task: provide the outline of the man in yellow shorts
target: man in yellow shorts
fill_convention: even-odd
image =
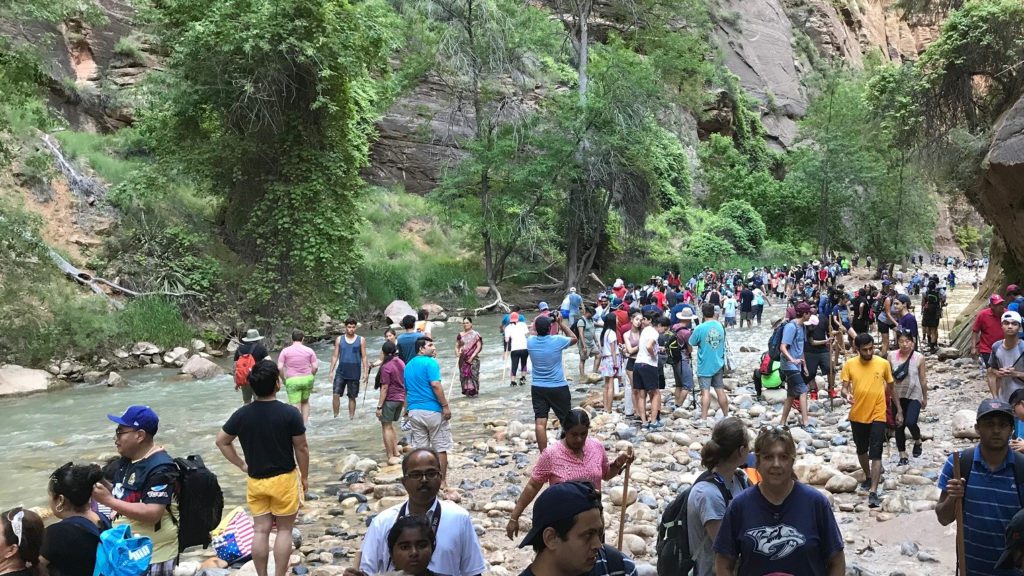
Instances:
[[[288,397],[288,401],[299,409],[304,423],[309,424],[309,401],[318,367],[318,360],[314,351],[303,344],[304,334],[301,330],[292,330],[292,344],[281,351],[278,357],[277,366]]]
[[[275,363],[265,360],[254,365],[248,377],[249,384],[255,396],[255,401],[238,409],[223,426],[217,437],[216,444],[226,459],[247,474],[247,502],[254,520],[253,559],[258,576],[266,576],[269,553],[269,534],[275,521],[277,534],[274,549],[276,576],[285,576],[292,547],[291,531],[304,493],[308,488],[309,451],[302,416],[295,408],[276,400],[276,393],[280,390],[279,371]],[[234,444],[236,437],[240,441],[244,454],[244,461],[237,453]]]

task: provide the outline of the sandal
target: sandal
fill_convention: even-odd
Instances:
[[[905,457],[901,457],[898,462],[899,467],[900,466],[904,466],[909,464],[909,460]]]

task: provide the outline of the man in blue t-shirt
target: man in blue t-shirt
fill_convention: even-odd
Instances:
[[[806,332],[805,323],[810,318],[812,311],[811,307],[804,301],[795,306],[795,318],[784,326],[781,346],[782,366],[781,374],[787,386],[787,396],[783,405],[780,424],[786,425],[791,407],[795,399],[799,399],[799,407],[801,415],[801,424],[809,433],[814,434],[815,430],[809,424],[807,400],[808,386],[804,379],[807,369],[804,354],[804,347],[806,340]]]
[[[407,364],[417,355],[416,341],[423,335],[415,329],[416,317],[412,315],[407,315],[402,318],[401,325],[405,331],[397,336],[396,344],[398,348],[399,357]]]
[[[543,452],[547,444],[546,429],[548,414],[552,409],[562,425],[571,410],[571,397],[568,383],[564,375],[562,351],[577,343],[577,337],[562,320],[558,318],[558,326],[565,335],[550,335],[552,318],[545,316],[538,316],[535,321],[537,335],[527,338],[527,348],[533,367],[531,397],[535,418],[535,429],[539,450]]]
[[[728,415],[728,400],[724,387],[724,369],[726,362],[726,334],[724,328],[715,318],[715,304],[708,302],[703,305],[701,309],[704,320],[693,332],[688,340],[691,347],[697,347],[697,372],[698,380],[701,390],[701,419],[707,420],[711,401],[710,390],[714,387],[718,403],[724,417]]]
[[[447,452],[454,447],[449,423],[451,415],[442,384],[440,366],[435,358],[436,350],[433,340],[429,337],[420,335],[415,344],[418,354],[406,364],[404,372],[407,408],[411,427],[410,434],[410,443],[414,448],[429,447],[438,453],[442,478],[442,486],[446,485],[447,459]]]

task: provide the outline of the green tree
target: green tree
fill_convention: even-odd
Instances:
[[[718,216],[734,222],[742,233],[742,243],[745,249],[741,251],[739,245],[734,244],[739,252],[748,255],[755,255],[760,252],[767,237],[767,227],[759,214],[748,202],[741,200],[731,200],[721,205],[718,211]]]
[[[375,2],[351,4],[343,0],[283,0],[268,2],[169,0],[155,4],[148,17],[161,46],[169,55],[155,103],[144,115],[141,130],[165,167],[190,176],[201,189],[222,200],[223,231],[229,245],[255,269],[242,295],[257,318],[308,324],[320,310],[338,314],[346,304],[346,288],[359,257],[354,248],[359,219],[351,205],[362,185],[357,172],[367,163],[369,143],[377,110],[390,93],[388,55],[392,48],[390,9]]]

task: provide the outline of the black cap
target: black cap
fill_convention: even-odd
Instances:
[[[997,398],[989,398],[982,401],[978,407],[976,419],[980,420],[983,417],[993,414],[1004,414],[1012,420],[1015,416],[1011,405]]]
[[[1014,549],[1020,549],[1024,544],[1024,510],[1020,510],[1013,516],[1006,529],[1004,550],[994,567],[998,570],[1015,570],[1013,555]]]
[[[590,482],[571,481],[552,485],[542,492],[534,504],[532,517],[533,521],[531,529],[519,545],[520,548],[530,545],[543,533],[544,529],[562,520],[572,518],[581,513],[594,508],[601,509],[601,495]]]

